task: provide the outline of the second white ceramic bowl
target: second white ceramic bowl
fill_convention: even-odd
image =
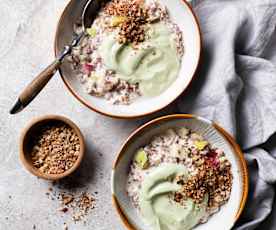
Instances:
[[[197,230],[208,230],[212,229],[227,230],[231,229],[243,210],[248,192],[248,174],[245,160],[239,147],[231,136],[222,128],[213,122],[197,116],[191,115],[180,114],[178,115],[170,115],[153,120],[139,128],[133,133],[129,137],[119,152],[112,171],[112,193],[113,201],[118,213],[128,229],[145,230],[149,230],[149,228],[143,221],[141,216],[132,205],[130,200],[126,192],[126,183],[130,165],[136,151],[141,147],[149,143],[152,138],[170,128],[182,127],[186,127],[200,134],[209,142],[214,146],[224,150],[226,156],[230,161],[232,165],[233,181],[233,185],[231,195],[229,200],[226,204],[222,206],[220,211],[209,218],[208,223],[202,224],[195,228]]]

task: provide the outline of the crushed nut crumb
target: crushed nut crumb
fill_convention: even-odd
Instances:
[[[59,174],[63,173],[71,168],[77,160],[79,156],[80,150],[80,143],[79,138],[72,128],[65,124],[60,122],[45,126],[38,132],[34,138],[32,145],[31,158],[33,165],[40,171],[47,174]]]
[[[142,1],[117,0],[116,0],[109,3],[105,8],[106,13],[112,16],[118,17],[123,17],[125,20],[118,24],[120,30],[119,33],[119,43],[125,43],[127,42],[136,44],[145,40],[145,31],[144,26],[147,22],[148,16],[147,10],[143,6]]]
[[[195,161],[193,162],[197,168],[198,173],[185,180],[183,177],[177,177],[176,180],[178,185],[179,183],[182,187],[181,191],[174,193],[174,200],[180,203],[188,198],[193,199],[198,205],[202,202],[206,194],[209,194],[208,207],[219,207],[229,199],[229,195],[231,191],[233,177],[231,171],[231,164],[227,159],[222,163],[220,167],[215,162],[215,157],[214,153],[208,153],[205,157],[201,156],[202,159],[194,157]],[[197,164],[198,160],[202,160],[200,164]]]
[[[71,216],[72,220],[76,222],[84,220],[85,218],[91,210],[95,208],[95,198],[89,193],[88,192],[74,193],[63,192],[52,189],[49,199],[61,201],[60,202],[61,207],[58,210],[58,211]]]
[[[62,196],[62,201],[64,205],[68,205],[70,203],[74,200],[74,197],[71,195],[70,195],[66,194],[68,195],[64,194]]]

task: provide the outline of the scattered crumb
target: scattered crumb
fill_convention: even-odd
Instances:
[[[66,213],[68,210],[68,208],[66,207],[62,207],[64,208],[60,208],[59,211]]]
[[[63,229],[66,230],[68,230],[68,227],[66,223],[64,223]]]
[[[72,218],[76,222],[81,220],[87,215],[89,210],[92,209],[94,209],[94,203],[95,199],[89,194],[85,192],[81,194],[81,195],[76,201],[75,211]]]
[[[94,209],[95,205],[95,199],[90,193],[86,192],[76,193],[78,192],[71,193],[58,191],[58,190],[51,189],[51,193],[50,191],[48,196],[51,200],[55,200],[59,202],[61,206],[58,210],[59,212],[66,213],[66,214],[71,216],[71,217],[74,222],[83,221],[83,223],[86,223],[85,218],[92,209]],[[64,225],[64,229],[68,229],[68,227],[66,223]]]
[[[75,198],[71,195],[69,195],[63,194],[62,197],[62,201],[64,205],[67,205],[71,203],[74,199]]]

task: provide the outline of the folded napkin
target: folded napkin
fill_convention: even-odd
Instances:
[[[191,3],[200,22],[203,40],[203,54],[198,74],[188,93],[178,100],[178,106],[181,113],[194,113],[216,121],[232,134],[244,150],[250,172],[250,187],[249,198],[245,209],[234,229],[241,230],[262,229],[269,230],[276,229],[276,221],[273,215],[276,211],[275,193],[276,171],[276,144],[272,136],[276,131],[276,8],[276,0],[195,0]]]

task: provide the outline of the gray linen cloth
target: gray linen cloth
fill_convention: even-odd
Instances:
[[[224,127],[235,137],[245,153],[250,173],[250,189],[248,201],[242,216],[234,228],[238,230],[265,229],[263,230],[276,229],[276,206],[275,193],[276,171],[276,138],[272,136],[276,130],[276,9],[276,0],[195,0],[191,3],[199,20],[203,38],[203,52],[202,59],[197,77],[189,91],[178,102],[178,107],[182,113],[193,113],[204,116],[217,122]]]

